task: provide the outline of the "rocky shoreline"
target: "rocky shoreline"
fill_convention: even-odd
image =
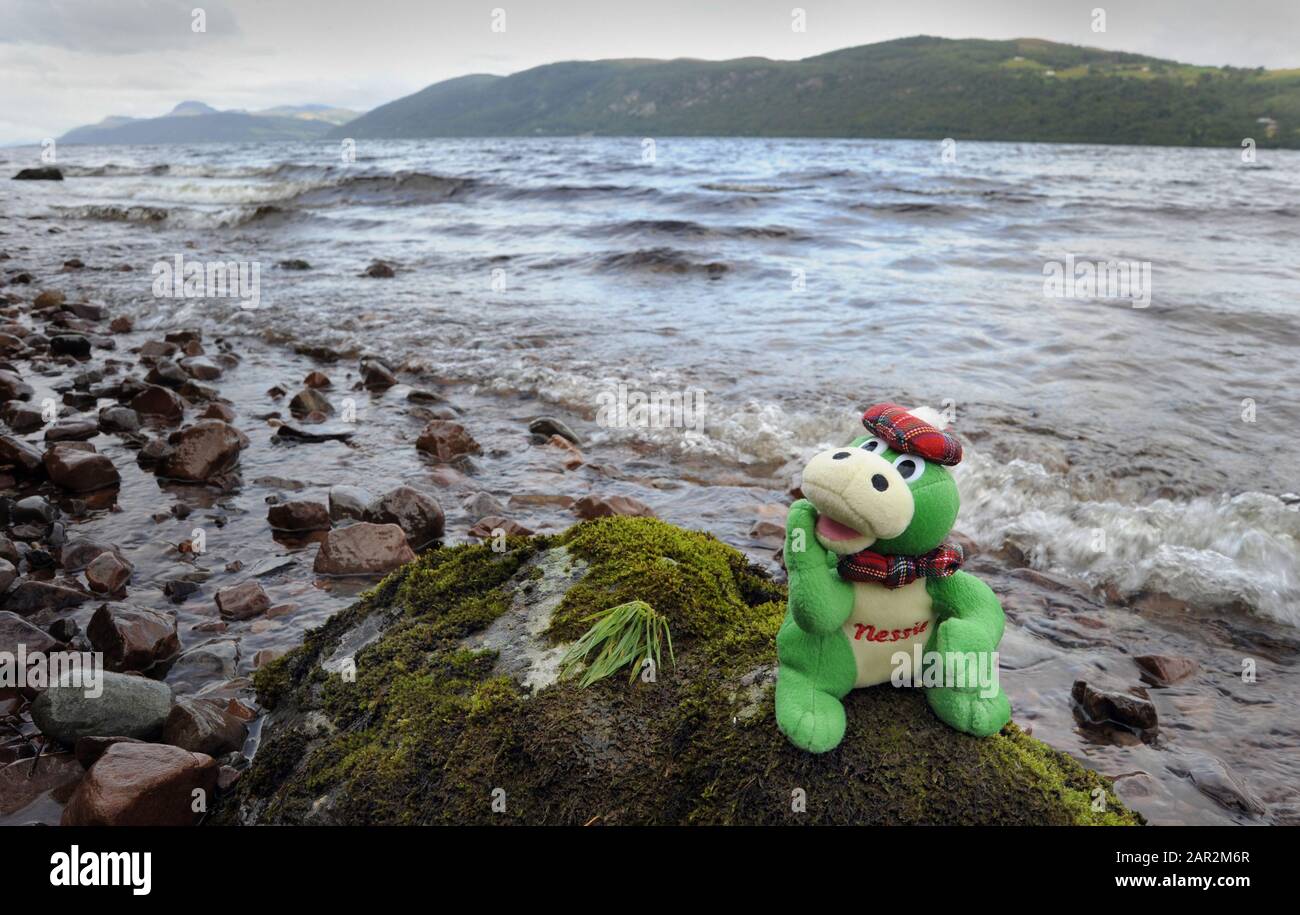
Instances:
[[[254,393],[227,383],[240,375],[242,346],[192,330],[137,334],[129,319],[55,289],[35,289],[29,272],[10,270],[0,318],[0,493],[0,650],[26,678],[0,687],[0,822],[180,825],[202,821],[207,809],[175,801],[200,789],[210,802],[237,782],[256,750],[259,710],[249,677],[351,601],[355,594],[445,538],[447,520],[437,487],[464,489],[481,446],[458,420],[461,412],[434,387],[410,387],[378,357],[360,357],[337,387],[341,355],[317,349],[293,355],[301,379]],[[407,460],[434,483],[369,490],[365,473],[338,473],[332,482],[249,473],[291,459],[297,448],[327,449],[346,458],[357,430],[356,401],[391,401],[402,422],[417,429]],[[649,507],[627,496],[521,498],[520,510],[551,525],[618,512],[651,514]],[[492,493],[471,490],[453,512],[471,539],[533,533]],[[559,419],[534,419],[532,441],[550,454],[558,471],[583,466],[576,435]],[[54,660],[94,652],[106,670],[92,699]],[[271,551],[243,540],[271,537]],[[73,259],[63,269],[76,275],[85,265]],[[129,536],[96,536],[98,528]]]
[[[384,581],[316,629],[286,659],[270,648],[232,667],[222,652],[239,647],[240,633],[296,613],[236,560],[214,569],[224,524],[211,529],[184,496],[220,497],[242,491],[245,452],[261,445],[240,426],[260,422],[271,446],[345,445],[355,432],[356,397],[389,391],[400,384],[395,370],[374,356],[358,359],[352,386],[338,390],[327,371],[337,355],[317,352],[298,389],[276,385],[263,394],[274,408],[246,418],[222,392],[222,381],[244,361],[230,341],[184,329],[141,340],[128,321],[48,289],[30,298],[8,294],[1,375],[8,433],[0,437],[6,516],[2,649],[33,653],[98,652],[107,668],[93,698],[67,677],[6,692],[7,814],[63,806],[58,821],[74,825],[180,825],[218,819],[245,822],[491,822],[488,782],[508,783],[526,822],[780,822],[785,815],[738,782],[725,791],[698,781],[720,765],[744,773],[746,759],[799,778],[821,805],[814,822],[1139,822],[1110,792],[1100,817],[1083,801],[1106,782],[1016,730],[986,746],[947,732],[912,698],[877,693],[860,703],[923,734],[961,806],[876,804],[866,783],[829,802],[835,766],[793,753],[771,724],[772,639],[783,610],[783,588],[718,541],[661,524],[647,505],[625,494],[553,501],[579,518],[634,518],[627,527],[588,524],[558,535],[535,535],[488,492],[471,497],[471,535],[486,545],[443,548],[447,517],[436,495],[406,484],[376,495],[352,483],[330,484],[325,500],[298,497],[289,481],[278,480],[261,523],[312,558],[310,575]],[[370,783],[408,752],[392,721],[377,722],[377,748],[349,747],[378,758],[350,771],[361,777],[325,790],[333,799],[304,808],[302,773],[321,791],[319,768],[338,763],[339,746],[307,753],[313,736],[354,731],[359,707],[369,719],[390,692],[408,690],[409,663],[371,660],[410,636],[400,600],[430,619],[428,652],[417,652],[434,677],[409,713],[460,715],[484,726],[456,731],[456,741],[492,740],[494,715],[511,709],[533,723],[530,740],[572,761],[591,739],[623,744],[632,732],[658,735],[645,759],[608,745],[593,749],[583,765],[620,785],[630,782],[625,766],[652,773],[691,742],[693,767],[623,794],[554,814],[544,796],[521,799],[518,772],[537,771],[538,759],[516,760],[472,790],[469,773],[447,773],[439,815]],[[669,696],[602,683],[587,696],[554,681],[557,645],[580,634],[580,620],[610,588],[600,578],[618,579],[620,593],[654,598],[676,627],[682,668],[662,674]],[[142,581],[120,545],[77,536],[79,522],[96,513],[122,511],[123,475],[139,473],[182,499],[152,519],[192,523],[191,537],[177,542],[163,580]],[[436,474],[466,475],[482,448],[440,391],[412,388],[403,398],[423,423],[413,445]],[[372,697],[344,696],[318,708],[317,686],[340,643],[348,642]],[[527,433],[568,472],[585,463],[578,436],[558,418],[538,418]],[[442,718],[411,737],[434,754],[457,758]],[[736,735],[700,732],[692,708],[724,732],[727,719],[746,724]],[[176,606],[205,605],[206,619],[186,626],[185,614],[157,606],[163,599]],[[601,554],[587,527],[620,541],[616,559]],[[878,779],[885,770],[865,763],[882,748],[858,744],[850,751]],[[576,702],[585,730],[560,725],[575,711]],[[533,690],[550,714],[532,715]],[[1011,764],[1022,753],[1033,765]]]
[[[0,322],[0,652],[101,652],[111,672],[94,712],[63,689],[0,686],[0,823],[201,822],[213,811],[164,811],[147,800],[200,789],[230,818],[291,820],[302,812],[249,811],[240,781],[259,768],[269,718],[254,683],[276,660],[372,602],[378,581],[459,543],[550,542],[579,521],[611,516],[662,517],[686,529],[709,529],[781,581],[774,556],[790,494],[762,474],[675,464],[652,453],[585,440],[582,417],[550,415],[536,399],[480,395],[463,383],[358,350],[338,351],[273,334],[261,339],[172,326],[145,331],[92,300],[96,273],[129,267],[87,266],[74,256],[38,281],[32,268],[5,265]],[[1009,618],[1001,660],[1023,741],[1030,732],[1115,779],[1118,800],[1157,822],[1293,822],[1282,734],[1264,734],[1249,759],[1237,756],[1217,707],[1248,719],[1286,700],[1276,677],[1264,680],[1265,704],[1232,680],[1243,652],[1281,671],[1295,652],[1294,636],[1241,615],[1190,606],[1154,593],[1129,598],[1033,569],[1014,543],[980,544],[964,539],[970,568],[998,592]],[[517,691],[543,681],[498,628],[463,634],[472,649],[498,652]],[[258,783],[281,798],[298,791],[288,773]],[[534,650],[552,659],[561,637],[554,632]],[[537,636],[526,620],[515,620],[507,634]],[[724,676],[706,665],[695,672],[709,680]],[[727,819],[712,809],[701,820]]]

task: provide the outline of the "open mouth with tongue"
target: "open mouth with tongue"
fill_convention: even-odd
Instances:
[[[853,528],[834,520],[824,513],[819,513],[816,523],[816,533],[823,539],[836,542],[861,539],[867,535]]]

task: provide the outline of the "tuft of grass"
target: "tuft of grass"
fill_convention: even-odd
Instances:
[[[561,677],[567,678],[594,652],[599,651],[594,661],[589,663],[578,685],[584,688],[630,665],[629,683],[633,682],[644,658],[652,658],[657,668],[662,664],[661,653],[662,645],[666,640],[670,659],[675,666],[670,627],[667,619],[644,601],[634,600],[585,617],[583,621],[594,623],[572,646],[561,661]]]

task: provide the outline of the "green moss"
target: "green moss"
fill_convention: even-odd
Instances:
[[[1140,823],[1117,801],[1106,780],[1013,727],[985,741],[952,731],[932,715],[920,691],[881,687],[853,692],[846,701],[850,736],[833,752],[815,757],[791,747],[775,728],[770,684],[775,663],[774,638],[784,613],[784,589],[750,567],[741,554],[706,534],[683,531],[653,519],[609,518],[579,525],[559,537],[511,541],[503,554],[477,545],[428,552],[310,635],[303,646],[258,674],[259,696],[278,708],[265,745],[221,813],[252,809],[258,822],[451,823]],[[678,662],[649,682],[612,677],[584,689],[561,680],[532,695],[496,670],[496,653],[467,647],[465,639],[508,612],[522,594],[545,589],[535,555],[558,545],[588,565],[584,578],[569,588],[554,613],[548,635],[553,640],[570,640],[587,628],[581,618],[619,603],[644,599],[670,620]],[[377,611],[387,614],[381,635],[356,654],[356,682],[322,674],[318,665],[343,634]],[[795,791],[807,796],[805,812],[791,809]],[[1105,810],[1093,811],[1093,792],[1100,787]]]
[[[610,517],[574,526],[557,541],[590,565],[586,576],[569,590],[554,615],[548,635],[558,641],[573,641],[591,625],[586,618],[597,612],[632,601],[643,600],[668,619],[675,642],[725,650],[726,658],[752,660],[753,650],[772,645],[784,613],[785,589],[749,566],[744,556],[707,533],[685,531],[654,519]]]

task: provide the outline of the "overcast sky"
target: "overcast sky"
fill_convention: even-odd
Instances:
[[[508,73],[556,60],[616,57],[694,57],[718,59],[746,56],[796,59],[844,47],[918,34],[991,38],[1035,37],[1154,55],[1198,64],[1279,67],[1300,67],[1300,0],[730,0],[174,0],[0,0],[0,143],[41,139],[112,114],[157,117],[184,99],[200,100],[220,108],[255,108],[318,102],[365,110],[446,78],[473,72]],[[191,26],[194,8],[205,10],[207,31],[197,34]],[[806,10],[806,32],[791,30],[792,9]],[[1093,11],[1105,9],[1106,31],[1093,32]],[[494,10],[505,10],[505,32],[492,31]]]

